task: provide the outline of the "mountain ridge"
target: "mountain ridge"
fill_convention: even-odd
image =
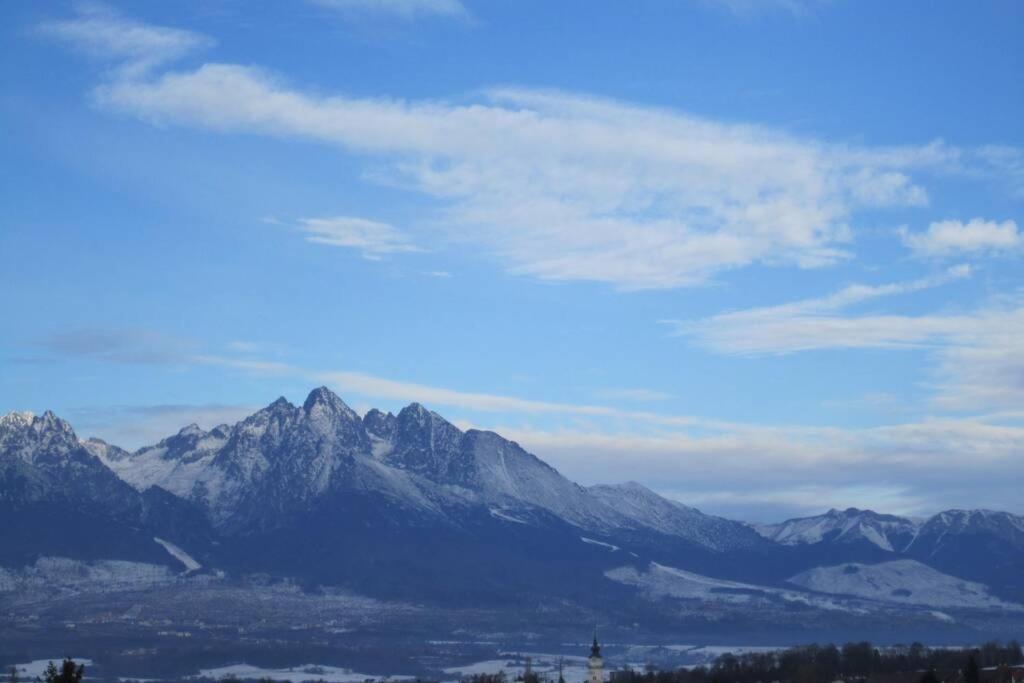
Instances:
[[[767,525],[753,525],[712,515],[661,496],[637,482],[580,486],[522,447],[494,432],[460,428],[417,402],[394,414],[371,409],[362,417],[326,387],[318,387],[298,406],[282,397],[232,425],[204,429],[192,423],[154,444],[130,452],[97,439],[78,439],[70,425],[49,411],[38,417],[16,412],[0,418],[0,512],[21,521],[25,532],[0,531],[0,565],[18,566],[65,552],[72,557],[154,562],[186,572],[198,565],[240,576],[255,572],[314,585],[332,585],[376,595],[514,604],[523,596],[609,602],[631,611],[631,600],[662,596],[737,605],[747,600],[768,600],[769,609],[796,609],[802,603],[827,611],[834,599],[866,601],[906,610],[963,580],[979,586],[959,609],[989,609],[1024,601],[1024,518],[1002,512],[949,510],[920,521],[853,508]],[[889,600],[846,578],[848,567],[874,567],[862,576],[927,584],[896,587]],[[82,491],[65,516],[55,520],[46,508],[66,499],[61,487]],[[62,528],[101,539],[98,551],[83,549]],[[855,594],[824,599],[814,595],[829,587]],[[169,545],[187,552],[188,566],[166,550]]]

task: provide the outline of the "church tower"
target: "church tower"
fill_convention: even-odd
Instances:
[[[588,662],[588,679],[587,683],[604,683],[603,668],[603,660],[601,656],[600,649],[597,639],[595,630],[593,641]]]

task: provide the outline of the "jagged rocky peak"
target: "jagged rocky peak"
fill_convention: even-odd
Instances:
[[[837,508],[830,508],[826,515],[833,517],[843,517],[848,518],[852,517],[867,516],[869,517],[878,515],[873,510],[867,509],[861,509],[854,507],[848,507],[848,508],[841,510]]]
[[[337,395],[324,385],[311,391],[303,405],[303,410],[309,415],[320,412],[331,415],[342,415],[349,419],[359,420],[358,415]]]
[[[70,424],[49,410],[47,410],[40,416],[35,416],[32,420],[31,426],[33,430],[41,433],[54,432],[67,435],[68,434],[73,436],[74,432]]]
[[[397,418],[391,412],[385,413],[375,408],[367,412],[363,419],[364,427],[370,436],[387,441],[391,441],[394,437],[397,422]]]
[[[1002,537],[1014,537],[1017,543],[1024,545],[1024,518],[1007,512],[984,509],[965,510],[953,509],[938,513],[924,522],[921,529],[921,536],[961,533],[993,532]]]
[[[92,455],[98,458],[105,463],[109,461],[118,461],[132,457],[129,452],[115,445],[110,444],[103,440],[95,437],[92,437],[82,442],[82,446]]]
[[[26,411],[12,411],[0,417],[0,430],[9,430],[25,428],[30,426],[35,416],[32,412]]]
[[[454,439],[462,435],[461,431],[436,412],[431,411],[419,403],[412,403],[400,411],[396,419],[396,429],[400,437],[408,437],[418,435],[425,437],[430,437],[445,434]]]
[[[459,449],[463,434],[460,430],[440,415],[429,410],[419,403],[412,403],[401,410],[395,420],[395,436],[397,448],[408,450],[422,450],[438,453],[446,453],[451,454]]]
[[[141,453],[149,451],[159,451],[164,459],[177,459],[189,457],[193,453],[197,451],[207,451],[222,445],[227,436],[216,435],[203,429],[193,422],[176,433],[162,440],[156,446],[143,448],[136,452]]]
[[[18,453],[24,458],[29,458],[33,452],[48,451],[66,451],[79,445],[74,431],[69,423],[58,417],[52,411],[48,410],[41,415],[37,416],[30,413],[9,413],[0,420],[0,448],[5,452]]]
[[[417,402],[412,402],[400,411],[400,416],[413,416],[421,421],[426,419],[433,412],[428,410],[425,406]]]
[[[209,434],[195,423],[192,423],[178,431],[178,436],[195,437],[201,438]]]
[[[829,542],[840,542],[844,543],[865,542],[889,552],[899,551],[912,541],[919,525],[914,520],[851,507],[844,510],[832,509],[819,516],[793,519],[777,524],[753,526],[761,535],[784,545],[799,545]]]
[[[303,405],[300,419],[301,431],[306,431],[316,439],[323,439],[342,451],[350,453],[368,453],[371,448],[370,440],[359,415],[334,393],[325,387],[320,387],[311,391]]]
[[[401,410],[394,421],[393,435],[390,440],[393,446],[386,459],[389,464],[427,476],[433,479],[449,481],[455,474],[454,481],[462,481],[461,471],[465,469],[462,444],[464,435],[461,431],[441,416],[418,403],[412,403]]]
[[[249,418],[262,414],[268,414],[291,413],[295,411],[296,407],[289,401],[285,397],[281,396],[267,406]]]
[[[236,425],[235,431],[242,435],[264,431],[269,423],[287,421],[293,419],[298,409],[283,396],[277,399],[264,408],[247,417]]]
[[[214,427],[209,434],[217,438],[229,438],[231,431],[231,426],[227,424],[221,424]]]

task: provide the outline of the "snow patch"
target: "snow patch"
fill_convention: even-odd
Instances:
[[[373,457],[379,460],[383,460],[394,451],[394,444],[390,441],[371,433],[367,432],[371,445],[371,453]]]
[[[587,662],[586,658],[577,656],[566,656],[543,653],[501,653],[500,658],[481,661],[465,665],[446,668],[443,673],[462,678],[476,675],[504,673],[506,680],[513,681],[524,672],[526,665],[526,657],[530,657],[532,670],[543,679],[557,680],[560,662],[562,667],[562,673],[566,683],[586,683],[588,675]]]
[[[163,546],[166,551],[185,566],[187,572],[195,571],[200,569],[202,565],[199,563],[181,548],[170,542],[154,536],[154,541]]]
[[[790,583],[821,593],[850,596],[893,603],[943,607],[1024,610],[1023,606],[1007,603],[990,595],[988,587],[982,584],[967,581],[945,574],[914,560],[899,560],[872,565],[853,563],[811,569],[789,578]]]
[[[358,673],[350,669],[338,667],[307,664],[295,667],[278,669],[263,668],[246,664],[237,664],[221,667],[201,670],[198,677],[219,680],[230,677],[242,680],[270,679],[276,681],[292,681],[296,683],[302,683],[306,681],[323,681],[327,683],[363,683],[368,680],[410,680],[413,676],[380,676]]]
[[[490,507],[489,511],[492,516],[498,519],[514,523],[521,524],[527,524],[527,522],[507,514],[499,510]]]
[[[584,543],[592,545],[601,546],[609,549],[612,551],[616,551],[620,550],[620,547],[612,544],[607,543],[593,539],[581,536],[580,538]]]
[[[606,571],[605,576],[614,581],[639,588],[651,599],[655,600],[666,597],[724,603],[747,604],[766,598],[773,598],[832,610],[849,609],[835,600],[800,592],[713,578],[684,570],[651,562],[644,571],[631,566],[625,566]]]
[[[36,590],[44,590],[52,594],[56,591],[77,593],[82,592],[98,592],[102,593],[145,589],[173,583],[179,578],[165,566],[118,560],[100,560],[84,562],[61,557],[46,557],[38,558],[34,564],[18,569],[10,570],[0,569],[0,592],[22,592]]]
[[[847,542],[862,539],[886,551],[893,552],[897,550],[890,539],[890,535],[904,539],[899,545],[906,546],[905,538],[915,535],[921,524],[913,520],[859,510],[853,508],[844,511],[832,510],[821,516],[788,520],[779,524],[751,526],[764,537],[784,545],[812,545],[824,541],[826,537]]]

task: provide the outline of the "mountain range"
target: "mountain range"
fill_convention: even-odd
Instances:
[[[598,614],[607,622],[641,624],[637,628],[683,628],[698,622],[705,628],[769,628],[780,623],[842,633],[891,628],[999,632],[1024,625],[1024,518],[1006,512],[949,510],[923,520],[850,509],[769,525],[755,525],[705,514],[634,483],[582,487],[516,444],[491,431],[462,430],[416,402],[394,414],[371,410],[362,417],[323,386],[298,407],[281,398],[238,423],[205,430],[192,424],[154,445],[130,452],[96,439],[80,439],[69,424],[53,414],[10,413],[0,420],[0,605],[58,562],[73,562],[78,576],[97,568],[156,567],[186,592],[194,581],[245,581],[255,576],[317,592],[327,587],[377,599],[452,607],[484,607],[511,614],[524,605],[561,604]]]

